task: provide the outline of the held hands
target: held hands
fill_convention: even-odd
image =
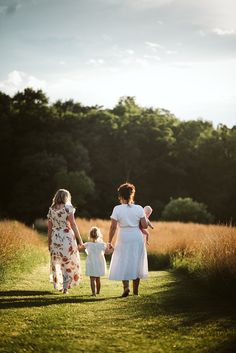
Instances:
[[[114,250],[114,249],[111,243],[107,243],[107,247],[106,248],[105,253],[108,254],[112,253]]]
[[[78,251],[84,250],[85,248],[84,244],[82,243],[78,245]]]

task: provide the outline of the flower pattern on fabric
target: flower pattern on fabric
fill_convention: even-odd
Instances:
[[[81,280],[80,267],[80,257],[75,236],[73,231],[70,226],[68,219],[68,214],[74,213],[75,209],[70,205],[67,205],[59,210],[55,210],[50,207],[48,213],[47,218],[51,220],[52,224],[52,239],[50,248],[51,262],[51,277],[54,284],[54,288],[60,290],[63,288],[69,288],[79,283],[80,278]]]

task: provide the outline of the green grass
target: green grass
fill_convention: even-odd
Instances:
[[[17,283],[9,281],[1,286],[0,297],[1,319],[0,352],[8,353],[21,352],[71,352],[131,352],[170,353],[174,352],[199,353],[232,353],[236,351],[236,308],[232,299],[224,299],[203,291],[194,281],[168,271],[150,272],[149,279],[141,281],[140,296],[136,297],[120,298],[122,284],[102,278],[102,293],[95,298],[91,297],[88,278],[85,276],[80,286],[72,289],[68,296],[52,290],[52,286],[48,281],[49,265],[41,265],[32,274],[22,276]]]
[[[23,273],[28,272],[33,272],[34,268],[41,264],[46,262],[48,259],[48,255],[47,251],[43,248],[38,250],[36,247],[32,247],[25,245],[20,248],[14,253],[14,257],[10,259],[8,264],[2,263],[0,258],[0,272],[1,282],[5,282],[9,278],[14,281]]]

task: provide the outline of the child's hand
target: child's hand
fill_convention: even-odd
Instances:
[[[80,250],[84,250],[85,248],[84,244],[80,244],[78,247],[79,252]]]
[[[113,252],[114,250],[114,249],[111,243],[109,243],[108,242],[107,247],[105,251],[105,254],[109,254]]]
[[[113,249],[113,247],[111,243],[107,243],[107,248],[108,250]]]

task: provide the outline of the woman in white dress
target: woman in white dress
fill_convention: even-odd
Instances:
[[[134,204],[135,186],[129,183],[124,183],[118,189],[118,193],[120,205],[114,207],[111,217],[111,224],[109,234],[109,240],[108,247],[112,247],[111,243],[117,228],[119,225],[119,229],[115,246],[111,261],[109,275],[109,280],[122,280],[124,291],[122,295],[124,297],[128,296],[130,291],[129,286],[129,280],[133,280],[133,294],[138,296],[138,291],[140,279],[148,276],[148,268],[146,247],[142,233],[139,226],[141,223],[141,227],[146,229],[148,226],[143,207]]]

